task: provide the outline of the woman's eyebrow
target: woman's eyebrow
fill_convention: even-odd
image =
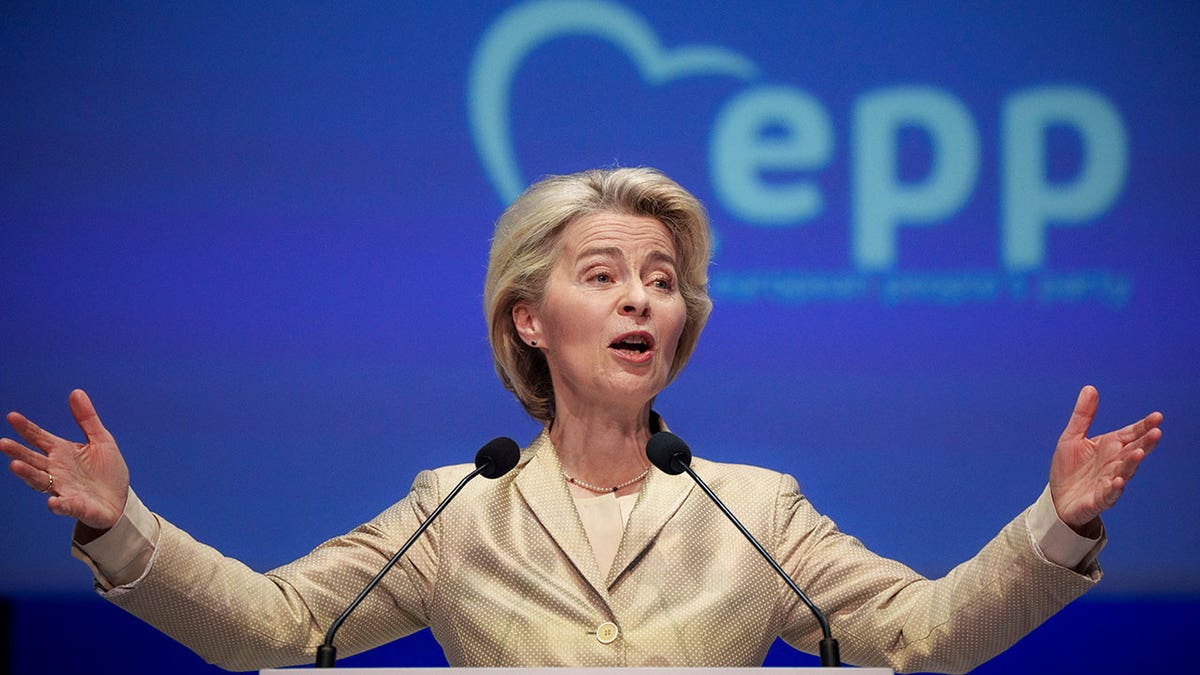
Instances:
[[[599,257],[625,260],[625,254],[623,250],[615,246],[599,246],[583,249],[579,254],[577,259],[581,260],[593,257]],[[674,257],[666,251],[655,249],[649,253],[646,259],[651,263],[664,263],[674,267],[678,266]]]
[[[605,247],[592,247],[582,250],[577,257],[581,259],[593,257],[602,257],[624,259],[624,252],[619,247],[613,246],[607,246]]]
[[[664,263],[673,267],[678,267],[674,256],[664,251],[656,249],[648,255],[647,260],[652,263]]]

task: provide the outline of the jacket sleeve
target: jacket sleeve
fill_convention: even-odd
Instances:
[[[1102,573],[1094,562],[1080,574],[1046,560],[1038,550],[1026,522],[1027,510],[1016,517],[974,556],[939,579],[927,579],[902,564],[874,554],[853,537],[840,532],[832,520],[816,512],[790,476],[783,476],[778,498],[776,532],[781,564],[827,615],[845,661],[861,666],[889,667],[899,672],[922,671],[964,673],[1008,648],[1098,581]],[[783,639],[798,648],[811,650],[822,635],[807,608],[788,592],[782,597]]]
[[[229,670],[248,670],[311,663],[328,627],[432,510],[439,500],[438,476],[433,470],[419,473],[408,496],[367,523],[346,534],[326,541],[301,559],[262,574],[200,542],[159,516],[159,537],[147,572],[133,584],[100,591],[101,595],[188,647],[207,661]],[[363,651],[423,628],[426,624],[426,602],[434,581],[439,535],[436,522],[346,622],[334,640],[341,656]]]

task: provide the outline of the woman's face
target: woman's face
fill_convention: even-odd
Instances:
[[[650,217],[598,212],[570,222],[561,234],[559,258],[551,274],[543,301],[536,307],[520,303],[513,310],[514,321],[525,342],[535,341],[547,358],[554,385],[557,405],[611,405],[648,403],[666,385],[687,312],[677,285],[675,245],[665,225]]]

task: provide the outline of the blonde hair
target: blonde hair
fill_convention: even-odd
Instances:
[[[505,387],[511,390],[531,417],[547,423],[554,418],[554,393],[549,367],[542,352],[525,344],[516,331],[511,312],[518,302],[538,306],[543,299],[550,274],[558,260],[561,235],[568,222],[597,212],[650,217],[662,223],[669,231],[676,249],[678,286],[686,307],[685,323],[669,374],[670,381],[681,371],[693,351],[713,306],[707,292],[707,270],[710,260],[710,234],[707,213],[698,200],[665,174],[653,168],[592,169],[574,174],[546,177],[527,188],[502,214],[495,226],[484,289],[484,308],[495,367]]]

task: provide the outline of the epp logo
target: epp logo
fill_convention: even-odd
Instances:
[[[658,84],[691,77],[728,77],[748,82],[747,88],[731,97],[716,113],[708,147],[709,174],[720,205],[748,225],[776,228],[798,226],[821,214],[825,201],[816,173],[829,164],[834,152],[834,127],[826,107],[813,94],[789,85],[759,83],[760,67],[743,55],[720,46],[698,45],[667,48],[642,17],[621,5],[601,0],[534,0],[506,10],[483,34],[471,64],[468,86],[468,113],[472,136],[487,174],[502,200],[512,201],[524,186],[510,131],[511,84],[526,57],[541,44],[572,34],[603,39],[623,50],[647,83]],[[937,87],[904,85],[867,90],[855,100],[851,116],[851,260],[860,273],[888,272],[896,266],[898,229],[941,222],[963,208],[976,187],[981,160],[979,131],[970,111],[955,95]],[[1124,122],[1113,104],[1101,94],[1085,87],[1042,85],[1012,92],[1001,102],[999,256],[1007,274],[1020,274],[1044,266],[1046,228],[1084,222],[1108,211],[1126,183],[1128,151]],[[1081,160],[1076,175],[1068,180],[1048,181],[1046,138],[1052,126],[1072,129],[1081,143]],[[930,169],[919,181],[901,179],[897,148],[902,128],[923,129],[931,143]],[[784,184],[762,180],[766,171],[796,177]]]

